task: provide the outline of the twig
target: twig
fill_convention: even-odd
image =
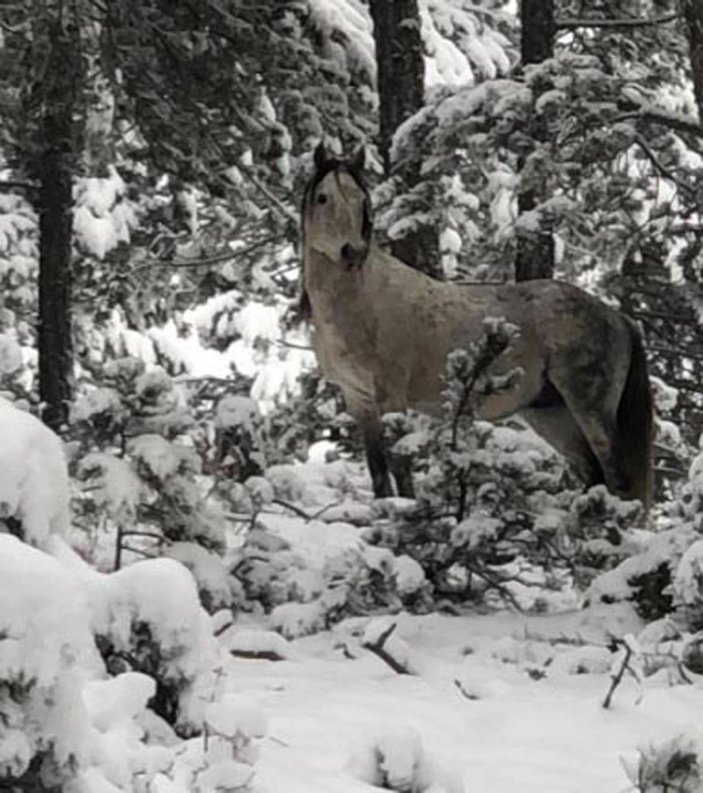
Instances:
[[[293,504],[282,499],[274,498],[271,503],[277,504],[285,508],[290,510],[295,513],[299,516],[303,518],[306,522],[309,522],[314,518],[302,509]]]
[[[474,701],[480,698],[471,694],[466,690],[458,679],[455,679],[454,682],[455,685],[460,692],[466,699]]]
[[[213,634],[216,638],[220,636],[227,630],[234,625],[234,621],[232,620],[219,627]]]
[[[265,186],[255,175],[252,169],[238,161],[236,166],[238,170],[242,172],[249,180],[269,201],[279,212],[284,218],[297,224],[299,220],[298,216]],[[226,181],[231,184],[229,180]]]
[[[516,598],[513,594],[503,583],[493,576],[485,571],[472,567],[468,567],[469,572],[477,576],[493,587],[505,598],[511,603],[518,612],[522,613],[523,610]]]
[[[144,557],[144,558],[150,558],[148,559],[157,558],[152,554],[144,551],[134,547],[122,543],[121,548],[122,551],[128,551]]]
[[[275,342],[279,345],[288,348],[301,350],[306,351],[313,351],[314,348],[310,345],[302,345],[293,343],[280,339]]]
[[[324,506],[317,511],[313,514],[312,519],[317,519],[327,511],[335,506],[339,506],[345,502],[343,500],[339,500],[330,503]]]
[[[398,626],[394,622],[388,629],[381,634],[375,642],[365,642],[361,645],[373,653],[389,666],[392,670],[401,675],[410,675],[411,673],[406,667],[398,662],[385,648],[385,643]]]
[[[234,657],[249,660],[265,660],[275,662],[286,660],[285,657],[271,650],[254,651],[240,650],[230,650],[230,654]]]
[[[611,701],[614,693],[621,682],[626,671],[628,671],[634,676],[636,676],[632,669],[628,666],[634,651],[632,647],[626,640],[616,639],[614,641],[615,646],[624,646],[625,652],[622,662],[618,670],[611,678],[611,685],[602,705],[606,709],[610,708]]]
[[[137,530],[132,530],[126,531],[122,530],[120,536],[123,538],[127,536],[131,536],[146,537],[157,540],[159,543],[163,543],[168,542],[167,538],[166,538],[161,535],[154,532],[141,531]]]

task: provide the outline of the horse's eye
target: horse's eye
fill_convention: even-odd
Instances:
[[[328,199],[326,195],[324,194],[319,194],[316,199],[316,203],[322,205],[326,203]]]

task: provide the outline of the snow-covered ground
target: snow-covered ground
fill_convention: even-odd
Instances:
[[[264,789],[276,793],[359,793],[373,788],[356,778],[363,754],[393,740],[403,745],[390,763],[405,764],[418,735],[428,760],[438,769],[436,789],[451,793],[460,787],[441,786],[440,775],[461,779],[465,791],[500,793],[589,793],[632,789],[622,762],[636,760],[638,747],[699,731],[703,725],[703,686],[670,685],[665,676],[651,678],[642,688],[626,678],[616,691],[610,709],[601,707],[610,685],[610,654],[605,648],[608,630],[620,635],[636,627],[638,619],[618,606],[559,615],[526,617],[507,613],[459,616],[397,617],[397,633],[407,644],[420,674],[399,675],[358,643],[363,620],[349,620],[331,631],[291,642],[289,658],[278,662],[232,658],[229,669],[229,687],[258,697],[268,717],[269,732],[257,765],[257,778]],[[581,647],[569,644],[569,640],[587,642]],[[547,675],[536,680],[538,669]]]

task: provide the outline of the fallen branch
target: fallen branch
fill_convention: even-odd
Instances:
[[[370,651],[378,657],[392,669],[396,673],[402,675],[410,675],[411,673],[407,667],[397,661],[385,648],[385,644],[397,627],[397,623],[393,623],[387,630],[380,634],[377,640],[373,642],[365,642],[361,645]]]
[[[274,651],[268,650],[257,651],[237,650],[230,650],[230,654],[234,657],[249,660],[263,660],[276,662],[286,660],[284,657]]]

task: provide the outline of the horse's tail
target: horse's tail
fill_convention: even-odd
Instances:
[[[653,467],[652,452],[654,425],[653,420],[653,398],[647,368],[646,356],[641,336],[633,321],[626,319],[631,339],[631,350],[628,374],[621,396],[617,414],[618,432],[621,443],[622,463],[629,475],[632,495],[642,501],[648,514],[651,505],[653,485]]]

